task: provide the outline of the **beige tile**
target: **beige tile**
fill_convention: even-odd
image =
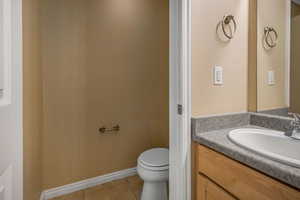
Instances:
[[[113,186],[113,192],[111,196],[111,200],[119,200],[121,197],[124,200],[134,200],[136,199],[134,194],[130,189],[130,187],[127,180],[120,180],[122,181],[118,181],[112,182]]]
[[[112,191],[112,186],[109,184],[105,184],[100,186],[99,186],[85,190],[85,200],[110,200],[110,194]]]
[[[84,193],[83,189],[82,191],[75,192],[71,194],[65,195],[60,197],[56,197],[56,198],[50,200],[85,200]]]
[[[126,178],[126,179],[129,183],[130,184],[142,184],[143,182],[143,180],[137,175],[133,176],[131,176]]]
[[[129,182],[126,179],[122,180],[115,181],[92,188],[85,191],[85,200],[132,200],[136,200],[134,193],[130,191]]]
[[[97,186],[87,189],[83,191],[76,192],[71,194],[59,197],[50,200],[140,200],[140,197],[142,189],[143,181],[137,176],[133,176],[123,179],[114,181]]]
[[[130,189],[133,193],[134,194],[136,199],[139,200],[140,200],[142,190],[143,186],[143,181],[137,176],[131,176],[133,177],[128,177],[127,179]]]

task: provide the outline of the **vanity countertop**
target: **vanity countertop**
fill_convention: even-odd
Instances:
[[[223,129],[217,130],[198,133],[197,132],[193,134],[193,140],[198,143],[202,145],[206,146],[235,160],[240,162],[246,165],[283,182],[296,188],[300,189],[300,169],[293,167],[277,162],[245,149],[237,145],[230,141],[227,135],[232,130],[240,128],[252,128],[263,129],[262,127],[251,125],[246,125],[233,128]]]

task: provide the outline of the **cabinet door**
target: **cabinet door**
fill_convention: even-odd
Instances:
[[[227,192],[220,187],[215,184],[205,177],[201,175],[197,175],[197,200],[236,200],[236,198],[235,198]]]
[[[300,200],[300,190],[295,189],[288,186],[253,169],[246,166],[206,147],[198,145],[197,160],[197,172],[203,174],[215,183],[220,186],[231,194],[239,199],[248,200]]]

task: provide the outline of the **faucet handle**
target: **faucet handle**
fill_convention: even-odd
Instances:
[[[296,113],[288,113],[288,114],[293,116],[294,118],[293,122],[292,120],[291,122],[291,126],[292,126],[297,129],[300,129],[300,114]]]
[[[293,116],[295,121],[300,121],[300,114],[296,113],[290,113],[292,112],[288,113],[288,114]]]

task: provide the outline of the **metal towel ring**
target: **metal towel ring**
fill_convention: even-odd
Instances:
[[[264,40],[268,47],[271,48],[272,48],[276,47],[278,38],[278,34],[276,30],[272,27],[265,27],[264,32]],[[274,39],[276,40],[274,40],[272,39],[271,34],[272,33],[273,33],[275,37]],[[270,41],[271,39],[271,43]]]
[[[235,33],[237,29],[237,24],[235,20],[233,15],[227,15],[225,16],[224,16],[221,25],[222,23],[222,30],[225,36],[230,40],[233,38]],[[230,25],[231,21],[232,22],[234,26],[234,30],[233,32],[231,31],[229,35],[225,29],[225,26]]]

